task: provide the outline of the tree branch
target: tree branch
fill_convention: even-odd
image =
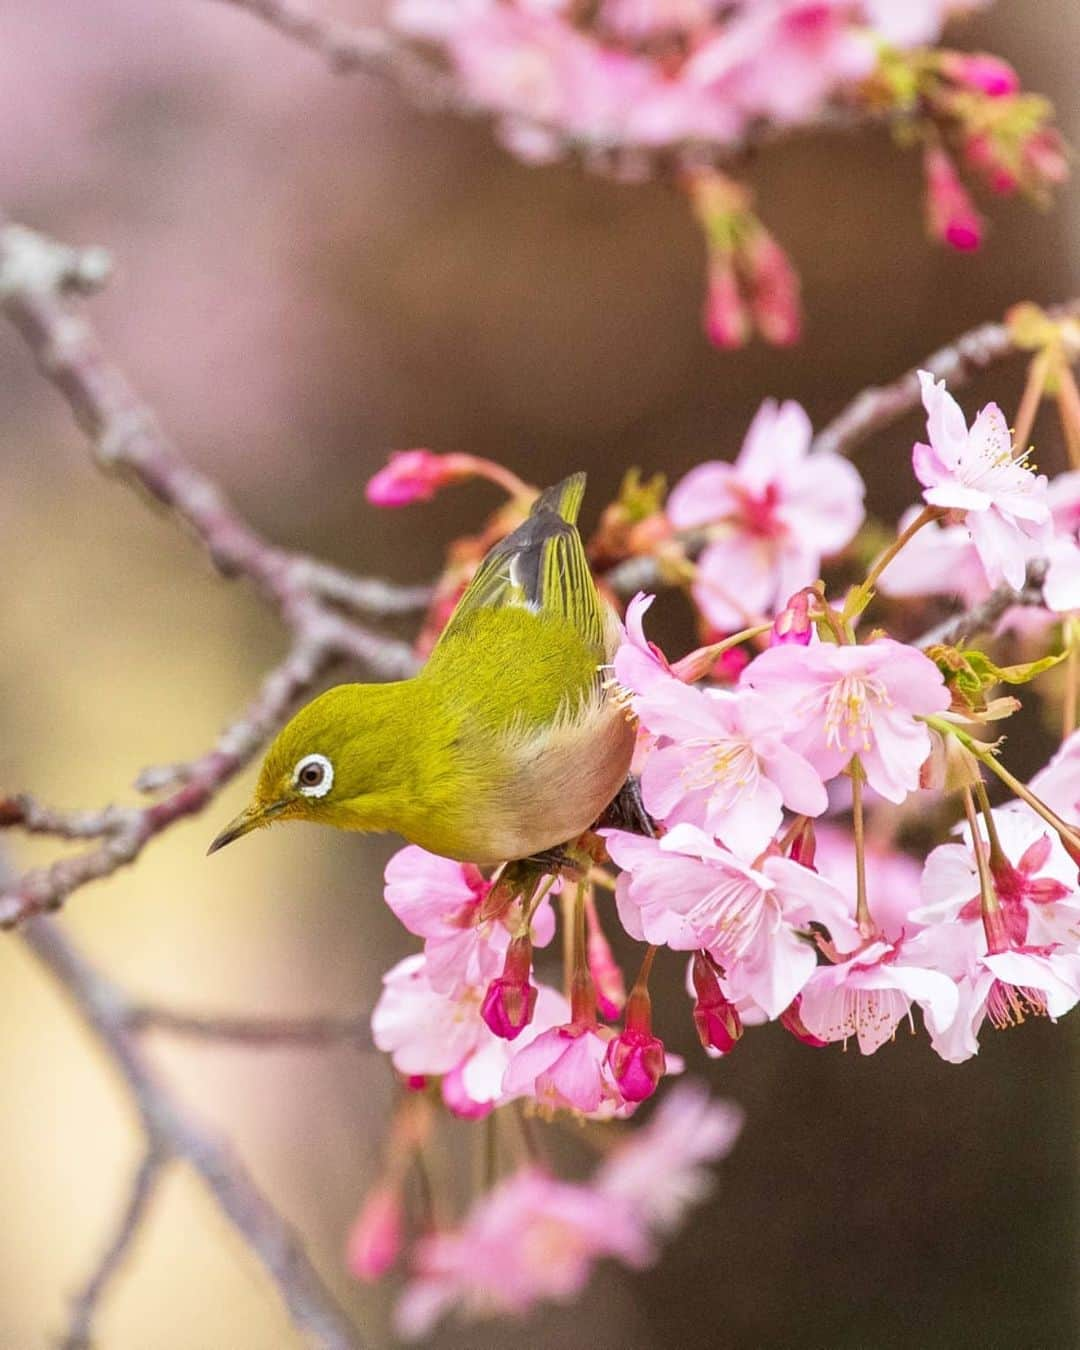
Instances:
[[[1014,606],[1033,607],[1044,604],[1043,587],[1048,564],[1041,558],[1029,563],[1024,587],[1019,591],[1006,584],[999,585],[981,602],[963,613],[952,616],[914,640],[915,645],[924,647],[935,644],[957,646],[984,632],[993,629],[1008,610]]]
[[[812,445],[813,452],[829,452],[850,455],[866,440],[918,407],[922,399],[917,370],[924,369],[956,388],[966,383],[977,374],[1019,350],[1006,323],[985,323],[959,336],[951,343],[929,355],[917,366],[887,385],[865,389],[854,397],[844,409],[817,434]],[[1046,310],[1049,318],[1056,321],[1080,317],[1080,297]]]
[[[92,1350],[92,1326],[100,1304],[127,1257],[146,1216],[166,1161],[166,1155],[154,1144],[150,1144],[133,1179],[128,1199],[114,1235],[84,1288],[73,1300],[69,1327],[60,1350]]]
[[[21,333],[41,369],[66,398],[77,421],[93,443],[98,462],[149,493],[196,537],[222,575],[249,578],[292,636],[286,657],[266,676],[258,693],[212,749],[186,764],[145,770],[136,783],[141,791],[173,790],[167,798],[141,808],[109,806],[97,812],[60,813],[25,798],[0,799],[0,826],[16,826],[66,839],[98,839],[98,846],[44,868],[32,869],[0,895],[0,927],[10,927],[34,914],[59,907],[73,891],[132,862],[152,839],[178,820],[200,811],[251,758],[327,671],[342,660],[357,661],[379,679],[402,678],[415,672],[417,662],[408,644],[368,629],[350,616],[358,611],[395,615],[423,606],[428,590],[355,576],[302,554],[287,552],[265,540],[237,513],[214,483],[182,457],[120,370],[109,361],[88,321],[73,307],[71,296],[100,287],[108,272],[107,258],[101,249],[73,250],[15,224],[0,227],[0,309]]]
[[[76,1303],[88,1322],[103,1291],[125,1256],[143,1215],[155,1175],[166,1159],[182,1160],[193,1168],[220,1209],[260,1262],[284,1303],[294,1326],[308,1345],[319,1350],[358,1350],[359,1341],[346,1315],[322,1281],[286,1220],[265,1196],[233,1150],[179,1104],[157,1075],[138,1040],[132,1006],[122,991],[84,959],[53,920],[37,919],[22,928],[21,939],[56,980],[123,1078],[138,1111],[147,1140],[148,1158],[154,1156],[153,1175],[141,1175],[121,1226],[95,1276]]]
[[[184,1013],[162,1005],[131,1003],[125,1009],[126,1025],[133,1031],[161,1031],[179,1036],[208,1041],[228,1042],[251,1047],[298,1047],[325,1048],[337,1045],[351,1045],[364,1050],[373,1048],[369,1013],[361,1013],[354,1016],[266,1017]]]

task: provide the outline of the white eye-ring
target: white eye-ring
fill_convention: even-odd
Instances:
[[[320,798],[326,795],[334,784],[334,770],[331,761],[322,754],[314,753],[306,756],[297,763],[293,776],[293,783],[304,796]]]

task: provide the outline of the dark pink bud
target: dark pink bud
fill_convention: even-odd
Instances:
[[[750,319],[739,285],[731,255],[727,251],[714,250],[709,259],[706,300],[703,315],[703,325],[707,338],[714,346],[728,350],[740,348],[747,342],[750,334]]]
[[[824,1048],[828,1043],[816,1036],[807,1029],[802,1021],[800,1013],[801,995],[797,995],[794,1001],[780,1014],[779,1021],[782,1026],[804,1044],[816,1048]]]
[[[422,1092],[426,1090],[427,1084],[427,1079],[426,1075],[415,1074],[407,1076],[404,1080],[405,1089],[411,1092]]]
[[[750,306],[758,330],[767,343],[778,346],[788,346],[798,342],[801,335],[802,321],[799,278],[785,251],[765,228],[759,226],[752,234],[742,250],[740,261],[745,272],[750,295]]]
[[[813,821],[806,817],[792,839],[788,855],[792,860],[809,869],[815,870],[816,846],[816,835]]]
[[[663,1043],[653,1034],[627,1027],[609,1043],[606,1056],[608,1065],[622,1095],[627,1101],[640,1102],[652,1095],[665,1071],[666,1059]]]
[[[373,476],[366,488],[367,500],[376,506],[397,507],[420,501],[430,500],[441,487],[471,475],[473,462],[469,456],[451,454],[441,455],[426,449],[391,452],[387,465]]]
[[[927,226],[930,233],[960,251],[973,251],[981,245],[984,228],[983,221],[959,176],[952,158],[940,145],[927,145],[924,159]]]
[[[366,1283],[376,1282],[391,1269],[401,1249],[403,1216],[400,1193],[397,1187],[384,1183],[374,1188],[366,1198],[348,1236],[346,1251],[347,1268],[358,1279]]]
[[[979,174],[991,190],[998,195],[1007,196],[1017,192],[1019,181],[1015,172],[1004,160],[993,138],[985,132],[978,132],[968,137],[963,146],[964,160],[968,167]]]
[[[985,53],[944,52],[941,56],[941,69],[950,80],[993,98],[1003,97],[1016,93],[1020,87],[1019,77],[1011,65],[999,57]]]
[[[532,951],[530,938],[526,935],[512,940],[507,951],[502,975],[489,984],[481,1008],[481,1016],[493,1034],[507,1040],[514,1040],[532,1019],[538,991],[530,982]]]
[[[693,957],[692,978],[697,998],[693,1010],[693,1020],[703,1048],[712,1048],[723,1054],[730,1052],[741,1037],[743,1028],[737,1008],[725,996],[719,982],[719,972],[715,962],[706,951],[697,951]]]
[[[1069,171],[1065,144],[1059,132],[1052,127],[1043,128],[1026,138],[1021,148],[1021,157],[1025,173],[1036,185],[1059,185],[1067,179]]]
[[[600,925],[594,900],[591,895],[587,898],[586,911],[588,931],[586,948],[589,970],[596,988],[598,1010],[604,1018],[611,1020],[619,1016],[626,1002],[625,982],[622,971],[615,960],[609,943]]]
[[[804,590],[798,592],[789,599],[786,606],[776,617],[769,638],[769,645],[774,646],[791,644],[808,645],[812,637],[814,625],[810,617],[810,595]]]

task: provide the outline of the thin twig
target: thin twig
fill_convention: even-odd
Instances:
[[[136,784],[143,791],[173,790],[168,797],[141,808],[109,806],[99,811],[61,813],[21,798],[0,799],[0,824],[63,837],[101,840],[93,849],[27,873],[0,895],[0,927],[9,927],[37,913],[59,907],[73,891],[134,861],[146,844],[174,822],[201,810],[258,750],[327,671],[342,660],[356,661],[381,680],[411,675],[418,664],[408,644],[366,628],[349,615],[358,611],[392,614],[415,609],[425,601],[425,589],[352,576],[328,564],[277,548],[248,525],[208,477],[185,460],[120,370],[108,359],[87,319],[73,307],[72,296],[95,289],[107,276],[107,259],[101,250],[74,250],[16,224],[0,227],[0,308],[21,333],[42,370],[66,398],[77,421],[93,443],[98,462],[148,492],[196,537],[223,575],[247,577],[274,609],[292,637],[286,657],[266,676],[258,693],[212,749],[186,764],[145,770]]]
[[[185,1013],[161,1005],[132,1003],[126,1009],[126,1023],[132,1031],[158,1030],[171,1034],[205,1041],[230,1042],[251,1047],[306,1047],[323,1048],[338,1045],[352,1045],[365,1050],[373,1047],[369,1012],[350,1016],[323,1015],[306,1017],[266,1017]]]
[[[177,1102],[151,1064],[131,1025],[131,1007],[122,991],[80,955],[55,921],[39,918],[21,929],[22,940],[54,977],[123,1078],[137,1108],[150,1148],[164,1157],[182,1160],[194,1169],[219,1208],[260,1262],[284,1303],[294,1326],[308,1345],[319,1350],[358,1350],[359,1340],[346,1315],[323,1282],[286,1220],[266,1197],[231,1148]],[[112,1266],[118,1265],[128,1247],[125,1240]]]
[[[917,370],[924,369],[955,388],[967,383],[977,374],[1019,350],[1009,327],[1004,323],[985,323],[969,331],[925,358],[919,365],[887,385],[864,389],[814,437],[813,451],[849,455],[865,441],[919,406],[921,399]],[[1054,321],[1080,317],[1080,297],[1047,309],[1047,316]]]
[[[982,601],[968,610],[944,621],[914,640],[915,645],[924,646],[935,644],[957,646],[969,641],[978,634],[992,630],[1011,607],[1034,607],[1044,604],[1042,587],[1047,568],[1047,561],[1039,559],[1029,563],[1024,587],[1019,592],[1006,584],[999,585]]]
[[[147,1148],[130,1188],[128,1199],[115,1232],[84,1288],[73,1300],[68,1330],[60,1350],[91,1350],[93,1323],[99,1307],[111,1284],[125,1261],[145,1219],[168,1155],[152,1142]]]

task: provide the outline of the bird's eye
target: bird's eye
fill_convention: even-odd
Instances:
[[[303,795],[316,798],[324,796],[333,785],[334,771],[330,760],[321,754],[309,754],[297,763],[293,776],[293,782]]]

